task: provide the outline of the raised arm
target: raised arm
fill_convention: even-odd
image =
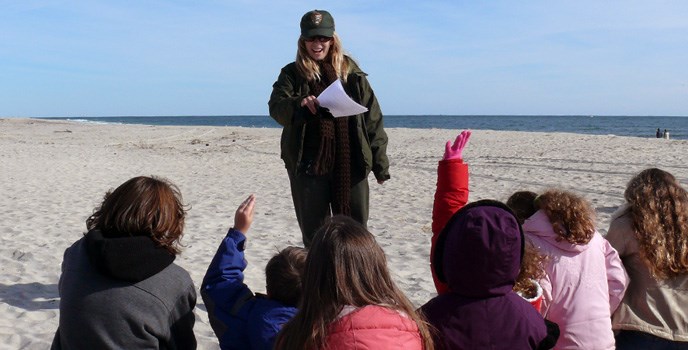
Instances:
[[[435,245],[437,239],[440,233],[450,218],[467,203],[469,195],[469,181],[468,166],[463,163],[462,153],[471,135],[471,130],[463,130],[456,138],[453,145],[451,141],[447,141],[443,158],[439,163],[437,174],[437,186],[433,205],[432,222],[432,229],[433,235],[431,243],[431,263],[433,260]],[[439,281],[435,278],[433,269],[433,277],[437,291],[441,294],[447,291],[447,286]]]
[[[248,231],[252,222],[255,202],[255,196],[251,195],[240,205],[235,214],[234,225],[225,236],[209,266],[201,286],[201,295],[206,305],[213,328],[220,339],[225,330],[220,323],[224,323],[230,316],[233,307],[239,300],[252,297],[254,293],[243,283],[244,279],[243,272],[247,265],[244,255],[245,233]]]

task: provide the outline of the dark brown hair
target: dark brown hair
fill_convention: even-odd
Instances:
[[[630,206],[633,219],[633,226],[643,260],[653,276],[662,279],[669,278],[688,273],[688,194],[672,174],[656,168],[651,168],[643,171],[630,180],[625,191],[624,196]]]
[[[141,176],[130,179],[115,189],[107,192],[102,203],[86,221],[88,230],[99,229],[105,237],[144,236],[149,236],[160,246],[165,248],[172,254],[180,254],[179,242],[183,233],[185,214],[181,195],[177,187],[166,180],[154,177]]]
[[[388,270],[385,254],[371,233],[359,223],[348,217],[339,215],[328,219],[316,234],[308,253],[304,278],[304,292],[299,311],[292,320],[285,325],[276,342],[276,349],[291,349],[308,350],[324,348],[328,325],[335,321],[343,306],[363,307],[369,305],[379,305],[404,313],[416,322],[425,349],[433,349],[433,344],[428,325],[416,311],[412,304],[394,283]]]
[[[307,253],[305,248],[291,246],[284,249],[270,259],[265,268],[266,280],[266,288],[269,297],[290,306],[297,306],[302,295],[303,287],[303,277]]]
[[[535,203],[535,198],[537,197],[537,193],[530,191],[519,191],[512,194],[507,200],[506,204],[515,214],[520,224],[523,224],[525,220],[534,214],[537,210]]]
[[[536,198],[536,206],[544,211],[549,218],[555,232],[563,239],[573,244],[586,244],[593,238],[595,231],[595,212],[590,203],[582,197],[569,191],[555,189],[551,189]]]

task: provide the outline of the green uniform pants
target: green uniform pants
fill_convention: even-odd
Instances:
[[[333,181],[335,181],[330,175],[318,176],[307,175],[302,173],[298,174],[288,173],[290,182],[292,197],[297,218],[302,234],[303,242],[305,247],[309,247],[312,240],[316,232],[324,222],[324,220],[332,215],[331,204],[334,195],[333,190]],[[367,177],[356,183],[352,184],[350,201],[351,217],[365,226],[367,226],[369,211],[369,186]]]

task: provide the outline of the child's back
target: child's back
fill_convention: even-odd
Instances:
[[[627,278],[618,255],[611,245],[594,229],[594,213],[589,205],[581,198],[569,192],[550,190],[541,195],[538,200],[539,210],[526,221],[523,226],[526,235],[537,248],[548,257],[545,267],[547,276],[540,281],[544,294],[541,310],[543,316],[559,325],[561,332],[561,336],[557,344],[556,349],[614,349],[614,337],[611,327],[611,314],[619,305],[627,284]]]
[[[469,204],[457,212],[447,224],[437,240],[433,267],[439,280],[447,283],[451,292],[440,295],[427,303],[421,309],[431,324],[438,329],[437,346],[446,349],[475,349],[480,348],[503,349],[534,349],[551,347],[556,339],[550,339],[545,321],[532,306],[512,290],[516,277],[519,273],[523,249],[523,234],[516,218],[505,205],[499,202],[486,200]]]
[[[208,311],[210,322],[222,349],[245,349],[249,350],[262,349],[268,350],[273,348],[274,340],[281,327],[293,317],[298,310],[296,306],[301,296],[301,282],[306,256],[305,248],[287,247],[269,261],[266,267],[266,277],[268,296],[253,293],[245,283],[243,272],[247,265],[244,252],[246,238],[244,234],[248,229],[252,220],[254,199],[252,195],[239,208],[235,217],[235,223],[221,243],[216,254],[208,268],[201,287],[201,295]]]

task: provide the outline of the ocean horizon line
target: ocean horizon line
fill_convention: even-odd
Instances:
[[[688,116],[609,116],[587,115],[385,115],[383,120],[385,128],[446,129],[458,129],[549,132],[564,132],[584,134],[627,136],[653,138],[659,133],[662,138],[665,132],[673,139],[688,139]],[[90,117],[79,116],[67,117],[48,117],[35,119],[60,120],[69,120],[79,122],[126,124],[194,126],[221,126],[281,128],[280,124],[267,115],[252,115],[180,116],[112,116]]]

